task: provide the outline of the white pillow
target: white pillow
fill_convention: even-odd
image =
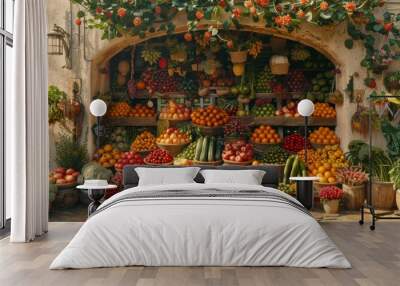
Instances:
[[[205,184],[219,183],[236,184],[261,185],[264,176],[267,172],[260,170],[203,170],[199,173],[201,173],[205,180]]]
[[[171,184],[176,184],[195,183],[194,179],[199,172],[200,168],[196,167],[178,168],[150,168],[136,167],[135,170],[139,178],[138,186],[160,185]]]

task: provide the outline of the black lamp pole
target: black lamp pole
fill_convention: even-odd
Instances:
[[[100,117],[98,116],[96,116],[97,123],[96,130],[97,128],[97,132],[96,145],[98,151],[100,148],[100,131],[101,133],[100,126]]]
[[[307,158],[307,142],[308,126],[308,116],[303,117],[305,118],[305,127],[304,142],[305,150],[304,148],[305,152],[304,154],[305,162],[304,161],[305,165],[306,171],[308,166],[307,161],[308,163]]]

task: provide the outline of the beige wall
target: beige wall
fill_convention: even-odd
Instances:
[[[100,31],[88,30],[84,46],[83,27],[79,28],[72,24],[73,46],[73,53],[72,70],[63,69],[64,61],[64,56],[49,56],[49,83],[57,85],[71,95],[72,81],[76,79],[82,79],[82,98],[87,110],[92,96],[99,90],[104,90],[104,86],[101,85],[102,79],[99,71],[110,58],[124,47],[139,42],[139,38],[121,38],[110,41],[100,39]],[[355,89],[365,89],[363,81],[365,73],[360,67],[360,62],[363,57],[364,51],[361,43],[356,43],[352,50],[345,49],[343,42],[347,37],[345,25],[341,25],[332,29],[306,25],[302,27],[301,32],[287,33],[264,29],[262,21],[255,26],[253,22],[247,29],[263,33],[274,34],[296,40],[308,45],[312,46],[333,60],[342,71],[341,75],[337,77],[337,86],[343,93],[349,78],[355,71],[361,75],[355,81]],[[362,137],[358,134],[351,131],[351,117],[355,110],[356,106],[350,103],[346,95],[344,105],[337,107],[337,126],[336,131],[341,139],[342,148],[346,149],[347,144],[354,139]],[[61,0],[48,0],[49,30],[56,23],[70,32],[71,24],[69,16],[70,6],[69,1]],[[83,135],[88,134],[90,143],[92,139],[91,132],[84,131],[94,121],[86,112]],[[186,30],[183,20],[176,19],[177,32]],[[378,133],[374,138],[377,145],[384,146],[384,138]],[[77,7],[73,6],[73,15],[76,15]],[[371,91],[367,89],[364,94],[368,95]],[[91,152],[94,144],[89,144]],[[380,77],[377,83],[381,86]],[[50,154],[54,155],[53,148]]]

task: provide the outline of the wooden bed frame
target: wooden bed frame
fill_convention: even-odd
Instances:
[[[263,177],[262,184],[263,186],[272,187],[276,188],[281,180],[283,173],[283,169],[279,166],[197,166],[203,170],[207,169],[228,170],[262,170],[266,172],[265,176]],[[123,170],[123,181],[124,189],[135,187],[138,185],[139,178],[135,170],[136,167],[157,168],[181,168],[185,166],[166,166],[130,165],[126,165]],[[196,176],[195,181],[198,183],[204,183],[204,179],[200,173]]]

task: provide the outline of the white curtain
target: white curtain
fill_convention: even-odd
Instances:
[[[46,232],[48,227],[48,118],[47,95],[47,28],[45,0],[17,0],[15,4],[14,58],[15,62],[13,74],[13,95],[6,99],[6,164],[7,168],[6,175],[6,187],[10,189],[12,194],[11,225],[11,233],[10,242],[27,242],[32,240]]]

